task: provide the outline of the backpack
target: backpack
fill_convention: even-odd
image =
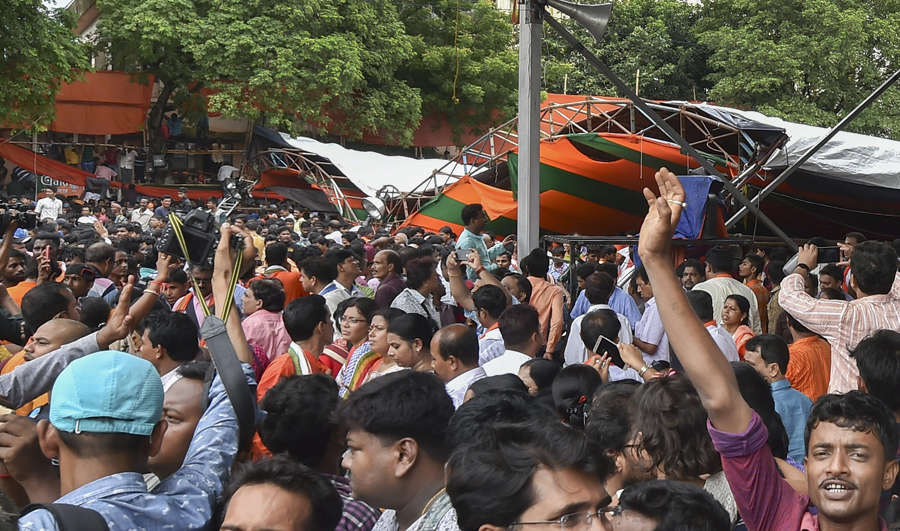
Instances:
[[[60,531],[109,531],[109,526],[100,514],[100,513],[94,510],[70,504],[56,503],[49,504],[31,504],[27,506],[21,511],[20,516],[23,516],[33,511],[40,509],[44,509],[51,513]]]

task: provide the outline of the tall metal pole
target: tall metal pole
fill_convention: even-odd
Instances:
[[[540,198],[540,165],[539,156],[540,124],[539,120],[540,110],[541,50],[542,32],[542,7],[537,0],[519,0],[520,8],[519,73],[518,98],[518,125],[517,230],[520,255],[526,254],[539,246]]]
[[[900,78],[900,70],[898,70],[886,80],[873,92],[855,108],[832,128],[823,137],[788,168],[761,190],[750,201],[751,205],[759,205],[760,201],[767,196],[786,180],[803,164],[866,108]],[[750,211],[748,206],[742,206],[731,218],[726,221],[726,228],[731,228]]]

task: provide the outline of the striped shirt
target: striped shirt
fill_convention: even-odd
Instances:
[[[787,277],[782,281],[779,299],[782,308],[810,330],[824,337],[831,344],[831,366],[828,393],[843,393],[858,388],[858,368],[849,353],[859,342],[878,330],[886,329],[900,332],[900,272],[898,272],[889,294],[871,295],[852,301],[816,299],[806,293],[802,275],[795,273]]]

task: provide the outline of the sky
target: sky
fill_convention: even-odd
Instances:
[[[50,7],[57,8],[61,8],[65,7],[69,4],[71,0],[43,0],[44,5]]]

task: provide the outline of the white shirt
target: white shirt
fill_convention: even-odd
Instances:
[[[434,306],[430,297],[427,298],[418,291],[411,288],[406,288],[397,295],[392,302],[390,307],[400,309],[407,313],[415,313],[431,319],[436,326],[440,326],[440,316]]]
[[[161,375],[161,380],[163,387],[164,393],[168,391],[172,386],[182,378],[182,376],[178,371],[176,367],[163,375]]]
[[[137,156],[137,152],[133,149],[128,149],[122,157],[121,166],[122,169],[134,169],[134,164]]]
[[[740,361],[738,351],[732,335],[723,328],[717,325],[711,325],[706,327],[712,337],[721,351],[728,361]]]
[[[693,290],[700,290],[709,293],[712,299],[714,318],[717,322],[721,322],[722,311],[726,299],[729,295],[736,294],[744,296],[749,302],[750,306],[749,323],[755,334],[758,335],[762,333],[759,311],[756,297],[751,288],[729,276],[714,277],[695,285]]]
[[[585,316],[592,311],[604,309],[612,310],[607,304],[591,305],[586,313],[575,318],[571,326],[564,352],[564,366],[586,362],[590,354],[589,353],[580,336],[581,323]],[[626,344],[631,344],[633,340],[630,322],[623,314],[615,313],[620,323],[619,341]]]
[[[217,181],[222,182],[231,177],[233,172],[238,169],[236,167],[228,165],[222,165],[218,170],[217,177]]]
[[[139,223],[141,226],[143,231],[149,231],[149,222],[153,215],[153,211],[148,208],[141,208],[139,207],[132,211],[131,220],[132,222]]]
[[[502,355],[488,362],[482,367],[487,376],[492,376],[504,374],[511,374],[518,375],[519,370],[522,365],[533,358],[523,353],[511,350],[506,350]]]
[[[649,365],[658,360],[669,361],[669,342],[659,314],[655,298],[655,296],[646,302],[644,312],[640,320],[635,326],[634,337],[646,343],[652,344],[657,346],[657,351],[653,354],[642,352],[645,363]]]
[[[451,398],[455,409],[459,408],[463,402],[465,394],[469,387],[472,383],[487,376],[483,368],[477,367],[458,375],[445,384],[446,391]]]
[[[43,220],[47,219],[54,220],[58,219],[63,206],[62,202],[59,198],[46,196],[37,201],[35,205],[35,212],[39,215],[39,219]]]
[[[484,333],[479,340],[479,364],[482,366],[493,359],[497,358],[505,352],[505,345],[501,334],[499,328],[494,328]]]

